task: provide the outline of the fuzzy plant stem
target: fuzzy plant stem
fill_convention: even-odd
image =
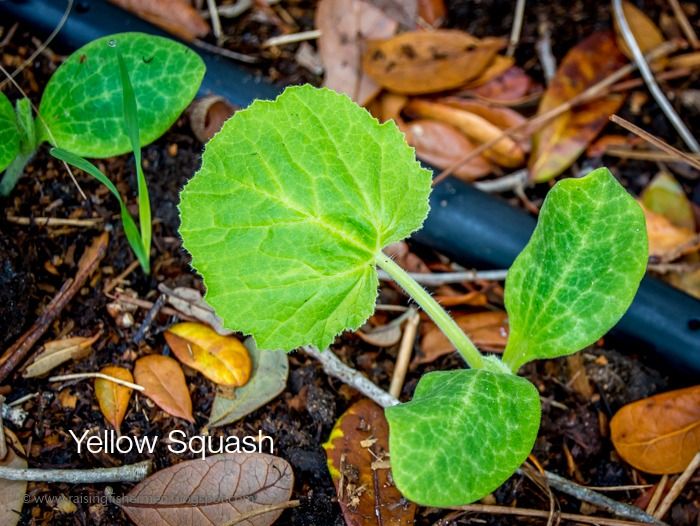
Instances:
[[[454,346],[471,368],[479,369],[484,368],[485,364],[484,358],[468,337],[437,301],[405,271],[390,258],[381,251],[376,257],[376,264],[390,276],[429,316]]]

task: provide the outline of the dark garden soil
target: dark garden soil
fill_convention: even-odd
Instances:
[[[115,201],[99,183],[80,173],[76,179],[89,199],[85,202],[63,168],[42,148],[10,198],[0,201],[0,344],[4,350],[33,323],[42,308],[76,270],[79,257],[103,226],[50,228],[10,223],[4,216],[99,218],[112,227],[109,250],[95,273],[46,333],[44,341],[66,334],[90,336],[100,329],[104,332],[90,357],[55,370],[57,374],[97,370],[109,363],[131,367],[136,358],[151,353],[169,353],[161,333],[177,320],[159,313],[150,325],[143,324],[147,309],[137,309],[128,317],[113,318],[106,307],[112,300],[102,290],[131,264],[134,258],[123,234]],[[618,341],[607,340],[583,353],[583,362],[593,395],[583,397],[570,361],[559,359],[528,365],[523,372],[539,388],[544,401],[542,426],[533,454],[545,469],[590,486],[640,484],[657,481],[655,477],[645,478],[618,458],[607,435],[609,417],[623,404],[683,384],[684,380]],[[286,511],[277,524],[330,526],[344,524],[321,445],[327,438],[336,419],[360,395],[340,382],[328,378],[317,363],[305,355],[292,353],[288,386],[280,397],[233,425],[209,430],[212,434],[257,434],[258,429],[275,438],[276,453],[292,464],[296,479],[294,497],[302,499],[301,507]],[[202,282],[191,270],[178,238],[178,192],[199,166],[202,144],[193,138],[187,118],[183,116],[163,138],[144,149],[144,165],[153,205],[155,254],[151,277],[135,268],[118,287],[152,303],[158,298],[158,284],[202,288]],[[10,401],[32,393],[39,394],[21,406],[31,414],[22,428],[12,428],[27,448],[31,468],[83,468],[112,466],[144,459],[135,453],[122,456],[78,454],[67,431],[102,430],[105,424],[94,396],[92,382],[50,384],[43,380],[24,380],[17,373],[3,393]],[[610,26],[608,1],[595,0],[564,2],[528,1],[528,16],[516,57],[519,64],[538,80],[542,75],[534,51],[538,17],[545,17],[551,25],[557,57],[594,30]],[[121,427],[124,434],[165,436],[173,428],[183,429],[188,435],[203,434],[214,395],[213,385],[199,374],[187,374],[197,423],[174,419],[140,396]],[[274,27],[250,14],[224,28],[226,33],[239,35],[229,45],[238,51],[261,56],[260,70],[279,83],[320,82],[320,78],[294,62],[294,45],[273,56],[271,51],[260,52],[259,43],[277,33]],[[512,24],[512,0],[462,1],[450,2],[448,26],[462,28],[477,36],[507,35]],[[80,504],[74,514],[62,514],[48,505],[24,505],[22,524],[67,524],[130,525],[118,506],[94,503]],[[378,349],[349,334],[337,340],[337,355],[381,386],[389,384],[397,349]],[[493,495],[492,503],[549,510],[548,495],[529,480],[517,474]],[[439,524],[543,524],[542,520],[457,514],[441,510],[421,508],[415,524],[432,525],[448,515],[453,519]],[[61,59],[46,51],[17,80],[36,103],[48,77]],[[103,168],[134,207],[136,183],[132,158],[124,156],[102,162]],[[4,67],[12,70],[36,48],[36,38],[27,27],[20,26],[2,49]],[[674,505],[669,521],[679,526],[697,524],[700,483],[696,477]],[[608,159],[633,193],[644,187],[656,171],[652,164]],[[45,495],[100,496],[106,490],[102,485],[29,484],[30,497]],[[672,143],[675,137],[653,103],[646,103],[643,114],[625,116]],[[429,370],[459,367],[458,357],[447,356],[410,372],[401,397],[408,400],[420,375]],[[313,28],[313,2],[294,2],[290,11],[302,30]],[[473,290],[485,290],[493,308],[502,306],[502,292],[498,283],[472,283]],[[160,444],[153,458],[157,470],[182,459]],[[580,501],[557,494],[563,512],[588,513]],[[698,181],[676,174],[696,203],[700,203]],[[382,302],[405,304],[406,298],[390,287],[383,287]],[[610,494],[620,501],[634,502],[642,492],[634,491]],[[413,247],[429,264],[438,262],[438,255]],[[654,18],[661,0],[643,3]],[[687,117],[696,136],[700,136],[700,120]],[[114,494],[127,493],[129,484],[113,484]],[[535,204],[541,203],[542,190],[530,193]],[[145,334],[140,343],[134,344],[134,335]],[[680,83],[698,82],[692,76]]]

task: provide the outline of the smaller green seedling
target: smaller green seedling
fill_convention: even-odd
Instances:
[[[288,88],[275,102],[259,101],[234,115],[206,147],[201,169],[181,193],[181,235],[195,267],[204,276],[208,300],[229,328],[252,334],[260,348],[290,350],[308,343],[324,349],[342,330],[358,328],[374,310],[378,284],[376,266],[384,269],[420,305],[448,337],[472,369],[427,373],[418,383],[412,401],[387,409],[392,473],[397,486],[407,498],[426,506],[454,506],[476,501],[501,485],[527,457],[536,439],[540,418],[540,398],[534,385],[515,374],[522,364],[537,359],[568,355],[596,341],[619,320],[632,301],[646,267],[647,242],[643,211],[606,169],[601,168],[582,178],[561,181],[550,190],[531,240],[510,269],[504,290],[511,331],[503,359],[482,355],[437,302],[381,250],[389,244],[401,240],[419,228],[427,216],[431,179],[393,122],[381,124],[343,95],[304,86]]]
[[[70,55],[51,77],[42,95],[37,118],[33,118],[29,101],[25,99],[18,100],[15,112],[6,97],[0,92],[0,171],[6,170],[0,185],[0,195],[9,195],[40,144],[46,142],[80,156],[96,158],[112,157],[133,150],[133,138],[123,125],[120,55],[130,75],[137,107],[139,130],[139,146],[147,145],[162,135],[173,123],[195,96],[204,74],[204,64],[198,55],[185,46],[169,39],[138,33],[122,33],[101,38],[87,44]]]
[[[78,168],[93,176],[110,190],[118,201],[126,237],[140,264],[145,273],[150,273],[150,252],[152,232],[150,200],[146,182],[142,167],[137,108],[136,100],[132,84],[123,58],[119,53],[117,56],[121,80],[123,115],[124,128],[129,138],[134,157],[137,176],[140,231],[136,226],[135,221],[129,212],[119,192],[111,180],[94,165],[81,157],[61,148],[52,148],[50,152],[53,156]]]

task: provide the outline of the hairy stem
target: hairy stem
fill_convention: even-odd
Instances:
[[[383,270],[413,298],[428,315],[455,347],[470,367],[478,369],[483,368],[485,364],[484,358],[467,336],[437,301],[405,271],[390,258],[380,251],[375,260],[377,265]]]

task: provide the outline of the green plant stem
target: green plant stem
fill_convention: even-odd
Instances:
[[[375,258],[376,264],[381,268],[414,299],[440,329],[454,346],[471,368],[480,369],[485,366],[485,361],[483,356],[453,319],[434,298],[405,271],[390,258],[381,251]]]
[[[0,196],[6,196],[10,194],[23,174],[25,168],[33,158],[36,152],[35,150],[28,153],[19,153],[17,156],[7,168],[0,182]]]

